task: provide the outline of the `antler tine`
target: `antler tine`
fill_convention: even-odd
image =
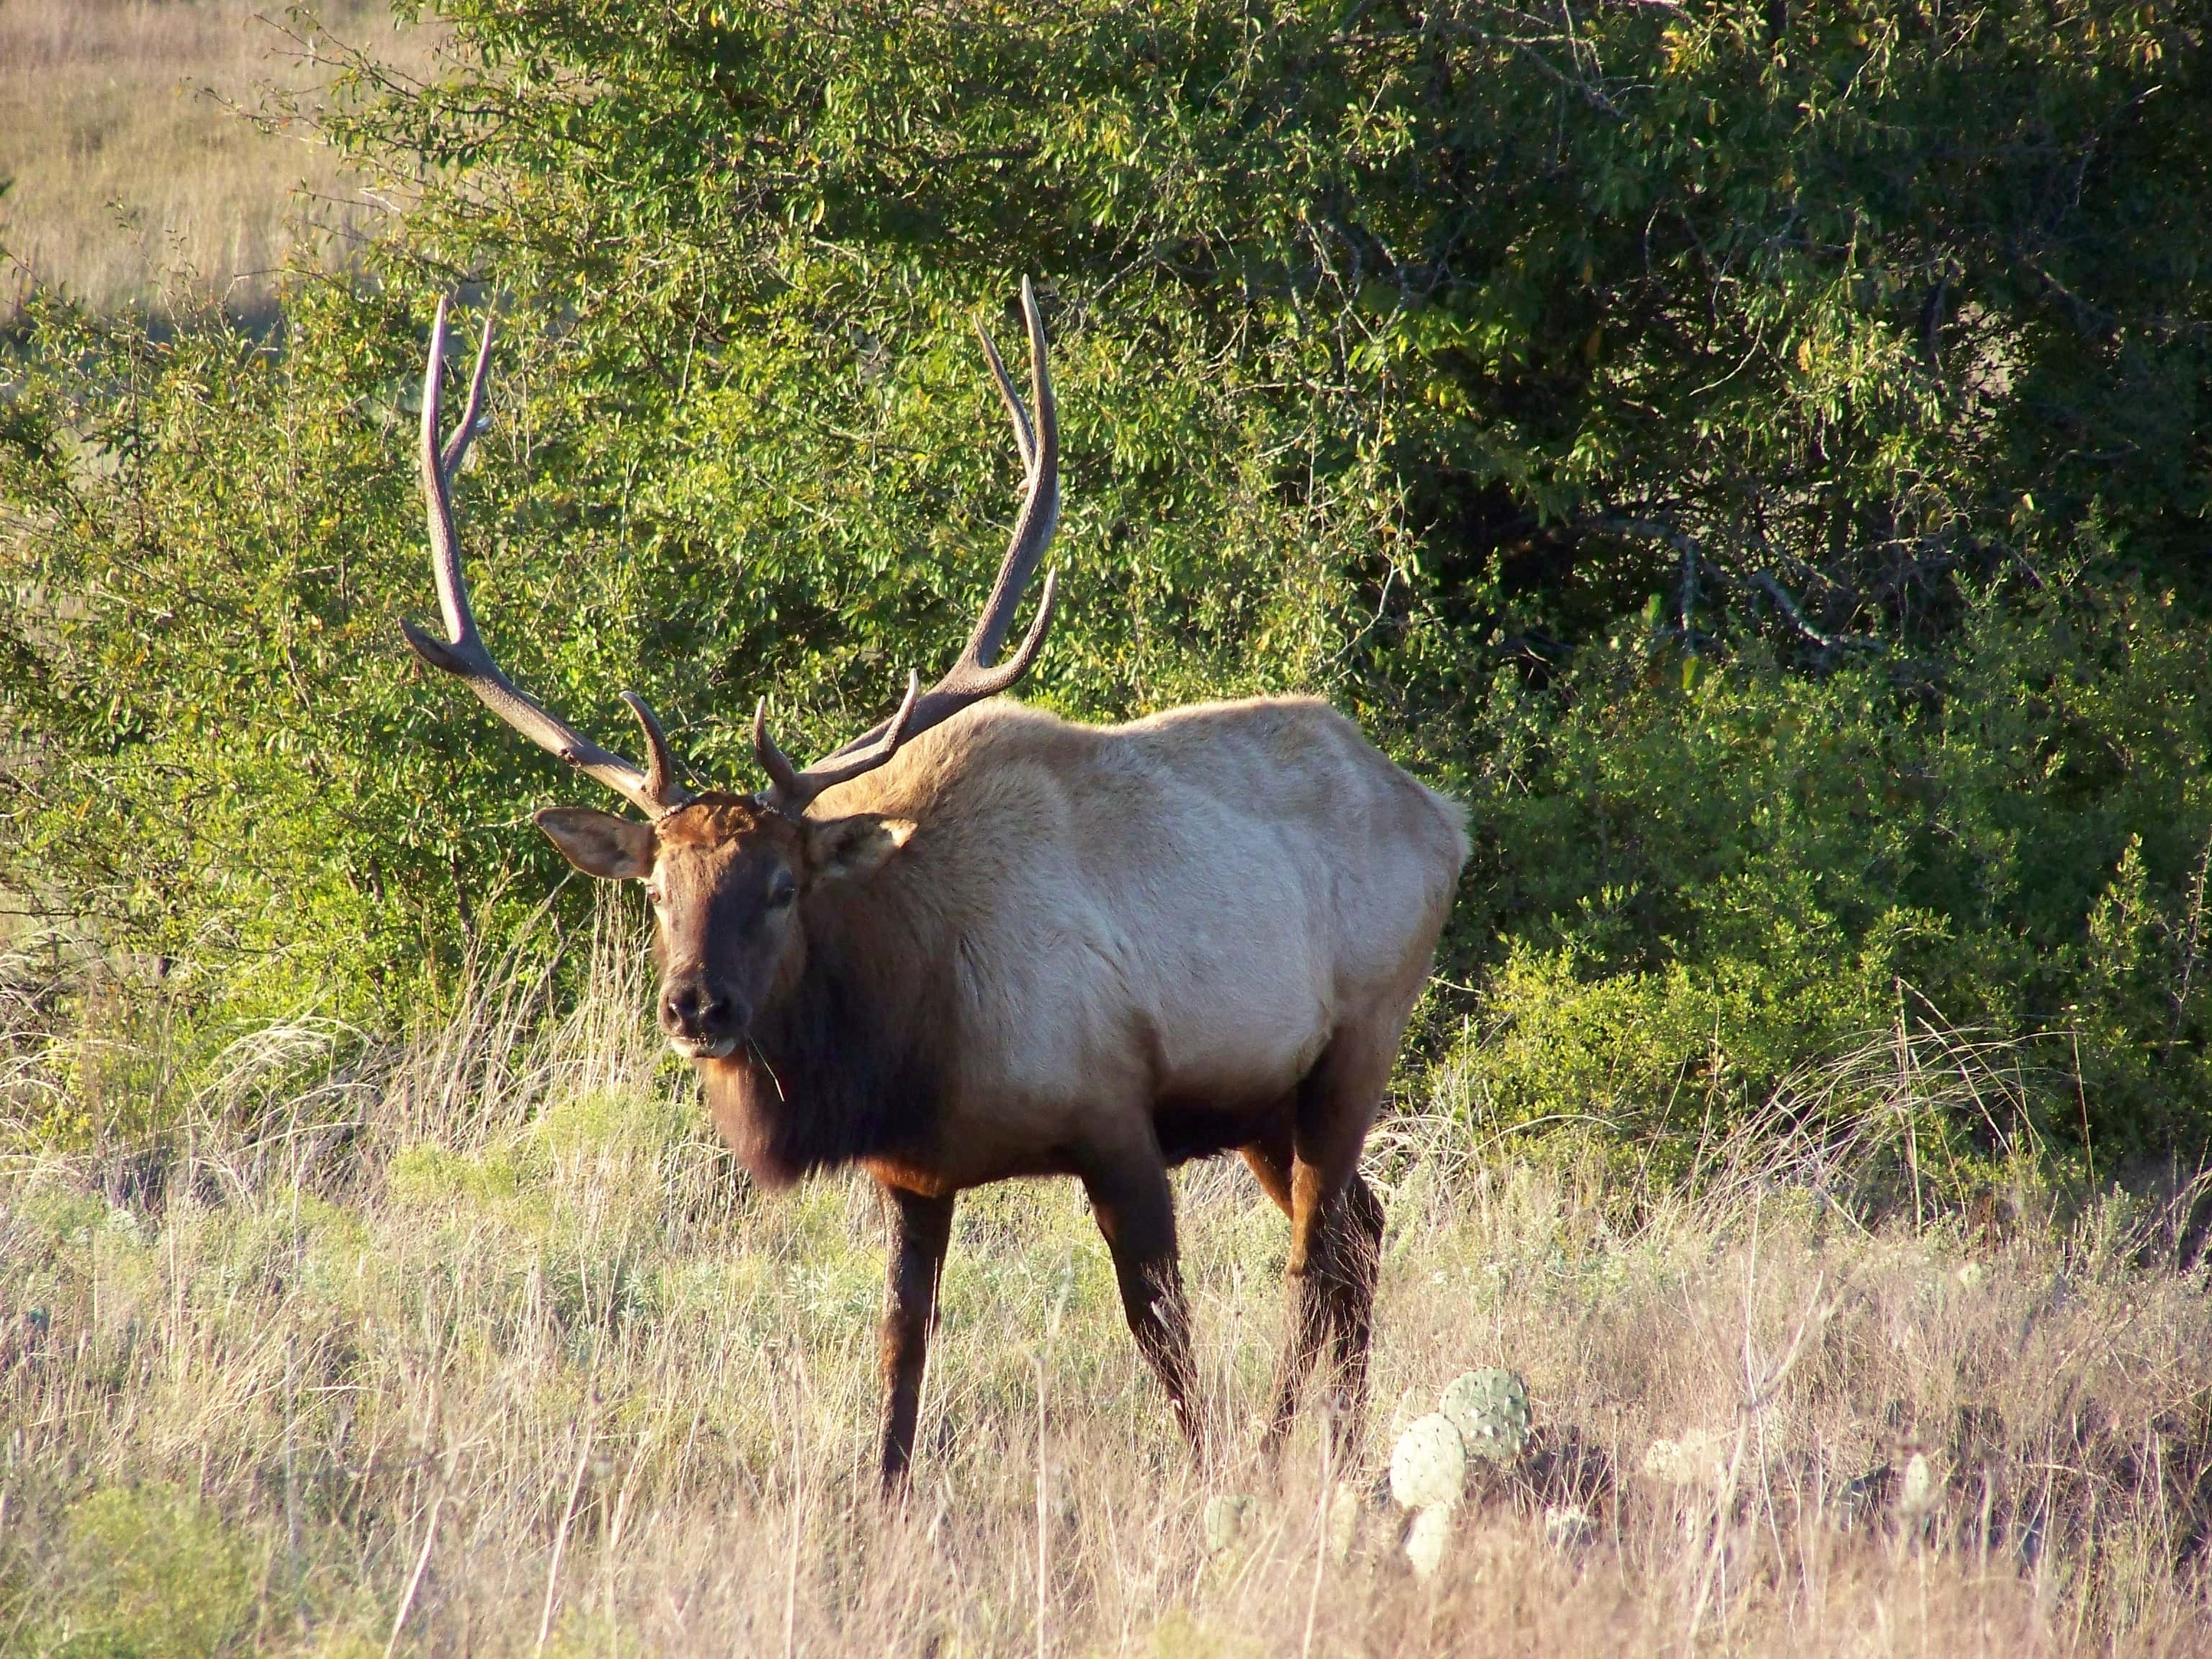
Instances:
[[[909,670],[908,685],[900,707],[872,740],[865,745],[846,745],[830,759],[799,773],[767,732],[765,697],[757,707],[753,735],[757,756],[772,780],[769,802],[787,814],[799,815],[821,792],[883,765],[904,742],[923,695],[917,671]]]
[[[766,717],[769,699],[764,696],[757,701],[752,727],[752,740],[757,759],[771,781],[770,796],[787,811],[795,814],[803,811],[805,802],[812,798],[799,769],[769,735]]]
[[[619,694],[641,729],[647,745],[648,760],[644,785],[646,793],[655,801],[675,805],[690,797],[676,785],[677,769],[671,747],[660,726],[648,705],[636,692],[626,690]]]
[[[477,633],[459,563],[447,466],[440,453],[438,431],[441,415],[441,372],[447,341],[449,301],[442,294],[437,302],[422,392],[420,464],[428,514],[428,532],[432,548],[434,577],[448,635],[457,646],[465,643]]]
[[[1057,595],[1057,570],[1048,570],[1040,595],[1037,610],[1030,628],[1012,656],[994,667],[969,669],[963,674],[958,666],[936,688],[939,694],[956,695],[964,702],[989,697],[1006,690],[1024,676],[1039,654],[1054,615]]]
[[[986,606],[956,667],[984,668],[994,661],[1010,629],[1019,599],[1056,526],[1060,504],[1056,409],[1050,380],[1046,336],[1030,281],[1023,278],[1022,300],[1030,353],[1031,399],[1036,425],[1031,443],[1024,445],[1027,487],[1023,506]],[[1024,424],[1019,400],[1013,396],[994,349],[989,352],[1003,393],[1014,412],[1018,441]]]
[[[443,471],[448,477],[460,466],[477,429],[487,379],[495,330],[495,310],[487,309],[461,422],[447,442],[441,458]],[[446,296],[440,296],[440,318],[442,324],[447,304]],[[441,362],[442,351],[434,347],[434,356]]]
[[[945,720],[971,703],[1005,690],[1028,672],[1038,655],[1054,613],[1057,577],[1048,573],[1033,623],[1012,658],[993,668],[1025,586],[1056,528],[1059,504],[1057,424],[1043,325],[1031,284],[1025,277],[1021,292],[1031,354],[1031,398],[1036,423],[1012,385],[988,332],[978,326],[993,378],[1009,411],[1026,470],[1024,500],[989,599],[954,666],[925,694],[911,673],[908,692],[896,714],[851,740],[801,773],[768,735],[763,698],[753,727],[756,751],[772,783],[764,798],[780,810],[799,813],[823,790],[882,765],[906,742]]]
[[[452,503],[451,471],[465,454],[479,411],[489,362],[490,323],[487,320],[461,428],[441,448],[439,437],[441,408],[441,376],[447,331],[448,300],[440,297],[425,370],[419,459],[434,574],[448,639],[441,641],[403,617],[400,626],[407,642],[425,662],[461,679],[499,718],[531,740],[611,788],[652,817],[662,816],[691,798],[674,783],[665,738],[641,703],[632,701],[655,752],[652,773],[586,738],[514,684],[498,667],[484,643],[470,606]]]
[[[1036,445],[1029,414],[1012,384],[989,331],[979,316],[974,324],[996,387],[1009,415],[1024,466],[1025,481],[1032,475],[1035,465]]]

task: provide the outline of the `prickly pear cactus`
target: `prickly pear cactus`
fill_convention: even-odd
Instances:
[[[1440,1504],[1423,1509],[1414,1517],[1404,1543],[1404,1552],[1417,1577],[1425,1581],[1432,1575],[1443,1559],[1451,1539],[1453,1526],[1453,1513],[1449,1507]]]
[[[1439,1410],[1458,1430],[1465,1449],[1470,1455],[1502,1464],[1517,1460],[1528,1444],[1532,1418],[1525,1383],[1516,1372],[1493,1368],[1462,1374],[1445,1390]]]
[[[1459,1430],[1443,1413],[1431,1413],[1416,1419],[1401,1437],[1392,1452],[1389,1475],[1392,1497],[1409,1510],[1457,1504],[1463,1495],[1466,1471],[1466,1449]]]

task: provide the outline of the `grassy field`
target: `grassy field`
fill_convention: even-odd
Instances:
[[[33,283],[56,288],[103,311],[164,314],[189,301],[219,301],[239,314],[258,315],[272,303],[272,274],[302,246],[312,258],[339,260],[378,213],[301,121],[260,130],[247,114],[267,107],[269,88],[309,93],[325,78],[307,53],[319,34],[370,45],[401,69],[419,69],[428,60],[430,30],[394,31],[386,0],[325,0],[311,20],[270,0],[0,0],[0,178],[11,183],[0,202],[0,325],[16,313]]]
[[[1193,1468],[1121,1325],[1105,1255],[1072,1182],[1006,1186],[963,1200],[910,1502],[886,1510],[872,1477],[879,1218],[864,1185],[830,1180],[773,1200],[744,1193],[642,1019],[629,945],[602,941],[598,994],[561,1024],[545,1024],[526,986],[499,985],[451,1026],[386,1049],[310,1023],[244,1036],[163,1136],[109,1133],[165,1089],[161,1045],[89,1027],[57,1047],[14,1013],[0,1244],[0,1650],[38,1655],[811,1653],[1183,1655],[1647,1652],[1920,1654],[2204,1651],[2209,1619],[2202,1553],[2212,1498],[2212,1316],[2203,1271],[2155,1210],[2109,1198],[2062,1225],[2031,1183],[1972,1230],[1955,1219],[1864,1221],[1850,1154],[1715,1148],[1701,1196],[1677,1200],[1484,1149],[1462,1123],[1401,1109],[1373,1145],[1389,1209],[1374,1424],[1352,1483],[1324,1479],[1310,1412],[1278,1478],[1255,1465],[1253,1425],[1279,1330],[1283,1224],[1236,1164],[1197,1167],[1181,1180],[1187,1261],[1218,1458]],[[1405,1520],[1376,1493],[1393,1430],[1464,1368],[1499,1364],[1526,1376],[1535,1437],[1519,1462],[1472,1480],[1443,1565],[1423,1582],[1399,1548]],[[1222,1493],[1255,1500],[1230,1548],[1208,1551],[1205,1510]],[[76,1121],[79,1151],[35,1151],[28,1126]]]

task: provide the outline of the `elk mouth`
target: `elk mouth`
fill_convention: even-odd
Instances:
[[[691,1037],[671,1034],[668,1038],[671,1046],[679,1055],[692,1060],[727,1059],[739,1046],[739,1039],[730,1036]]]

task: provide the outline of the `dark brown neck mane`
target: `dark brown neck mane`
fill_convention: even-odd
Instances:
[[[916,1151],[931,1139],[942,1073],[933,1050],[944,1021],[932,1017],[923,987],[942,977],[927,971],[923,943],[902,921],[881,880],[865,891],[809,895],[799,917],[806,936],[806,966],[798,982],[757,1017],[750,1041],[730,1058],[697,1063],[707,1102],[721,1135],[756,1180],[772,1189],[861,1158]]]

